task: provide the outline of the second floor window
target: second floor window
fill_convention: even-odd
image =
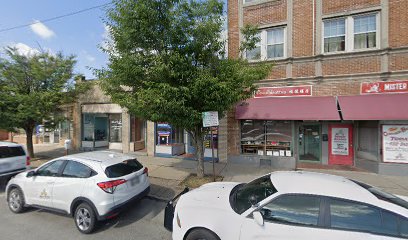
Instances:
[[[379,13],[371,13],[369,14],[357,15],[334,19],[328,19],[323,21],[323,44],[322,48],[324,53],[335,52],[350,52],[356,50],[373,49],[379,47],[378,29]]]
[[[247,51],[245,55],[248,60],[265,60],[272,59],[281,58],[285,57],[285,27],[276,27],[274,28],[265,29],[259,31],[258,37],[260,38],[260,42],[258,42],[255,48],[251,50]]]

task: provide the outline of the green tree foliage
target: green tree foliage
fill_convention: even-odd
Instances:
[[[270,69],[270,65],[261,64],[251,65],[244,59],[225,59],[225,42],[221,37],[223,30],[223,3],[218,0],[113,0],[113,7],[107,10],[106,24],[110,30],[111,38],[110,44],[103,49],[108,55],[110,61],[107,68],[96,71],[101,81],[104,91],[111,96],[113,101],[128,109],[130,113],[150,121],[159,122],[167,122],[173,125],[187,130],[192,136],[198,162],[197,169],[197,176],[202,177],[204,173],[203,156],[203,138],[205,131],[202,126],[202,112],[209,111],[218,111],[221,118],[239,101],[250,97],[254,88],[254,81],[265,78]]]
[[[11,131],[21,128],[25,131],[27,138],[27,148],[30,156],[34,157],[32,137],[35,126],[44,122],[56,120],[52,118],[62,104],[71,102],[80,88],[75,88],[73,83],[69,84],[70,80],[73,76],[73,69],[75,62],[74,56],[64,56],[60,53],[53,55],[45,52],[36,54],[30,56],[20,55],[15,48],[5,48],[6,57],[0,59],[0,129],[5,129]]]

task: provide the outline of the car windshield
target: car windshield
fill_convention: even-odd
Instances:
[[[141,164],[135,159],[130,159],[132,160],[127,160],[117,164],[113,165],[110,166],[106,168],[105,172],[108,178],[115,178],[124,176],[134,172],[138,171],[143,168],[142,164]]]
[[[389,202],[402,207],[408,209],[408,202],[392,194],[385,192],[382,190],[378,188],[371,186],[367,184],[363,183],[354,180],[350,180],[367,190],[379,199],[382,200]]]
[[[242,184],[238,185],[231,191],[230,198],[230,203],[235,212],[241,214],[251,207],[251,203],[250,199],[252,198],[254,202],[258,203],[273,194],[277,192],[276,188],[273,185],[270,179],[270,174],[268,174],[250,182],[246,184]]]

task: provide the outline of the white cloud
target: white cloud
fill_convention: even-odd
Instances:
[[[37,20],[35,20],[33,25],[30,26],[31,30],[36,34],[42,38],[45,39],[47,39],[55,36],[55,33],[45,25],[39,21]]]
[[[110,49],[108,48],[112,47],[112,40],[110,32],[110,29],[108,25],[104,25],[104,32],[102,34],[102,40],[101,47],[104,49]]]
[[[11,44],[11,47],[13,47],[17,49],[17,53],[21,55],[23,55],[29,57],[33,56],[40,53],[40,51],[38,49],[32,48],[29,46],[23,43],[18,43],[14,44]]]
[[[82,51],[82,53],[85,59],[89,62],[93,62],[97,59],[91,55],[86,51]]]

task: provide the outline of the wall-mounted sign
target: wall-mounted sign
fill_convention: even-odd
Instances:
[[[391,82],[365,82],[361,83],[361,94],[368,94],[387,93],[399,93],[408,92],[408,81],[393,81]]]
[[[383,138],[382,136],[383,142],[383,161],[386,162],[404,163],[408,163],[408,125],[383,125],[382,128]]]
[[[333,155],[345,155],[345,156],[349,155],[349,139],[348,128],[334,128],[333,126],[332,130],[332,134],[331,145],[332,146],[331,153]]]
[[[216,111],[211,111],[207,112],[202,112],[203,126],[204,127],[208,127],[219,126],[218,112]]]
[[[294,86],[274,87],[260,87],[256,92],[254,97],[256,98],[273,97],[279,97],[300,96],[312,96],[312,86],[310,85],[304,85],[302,86]]]

